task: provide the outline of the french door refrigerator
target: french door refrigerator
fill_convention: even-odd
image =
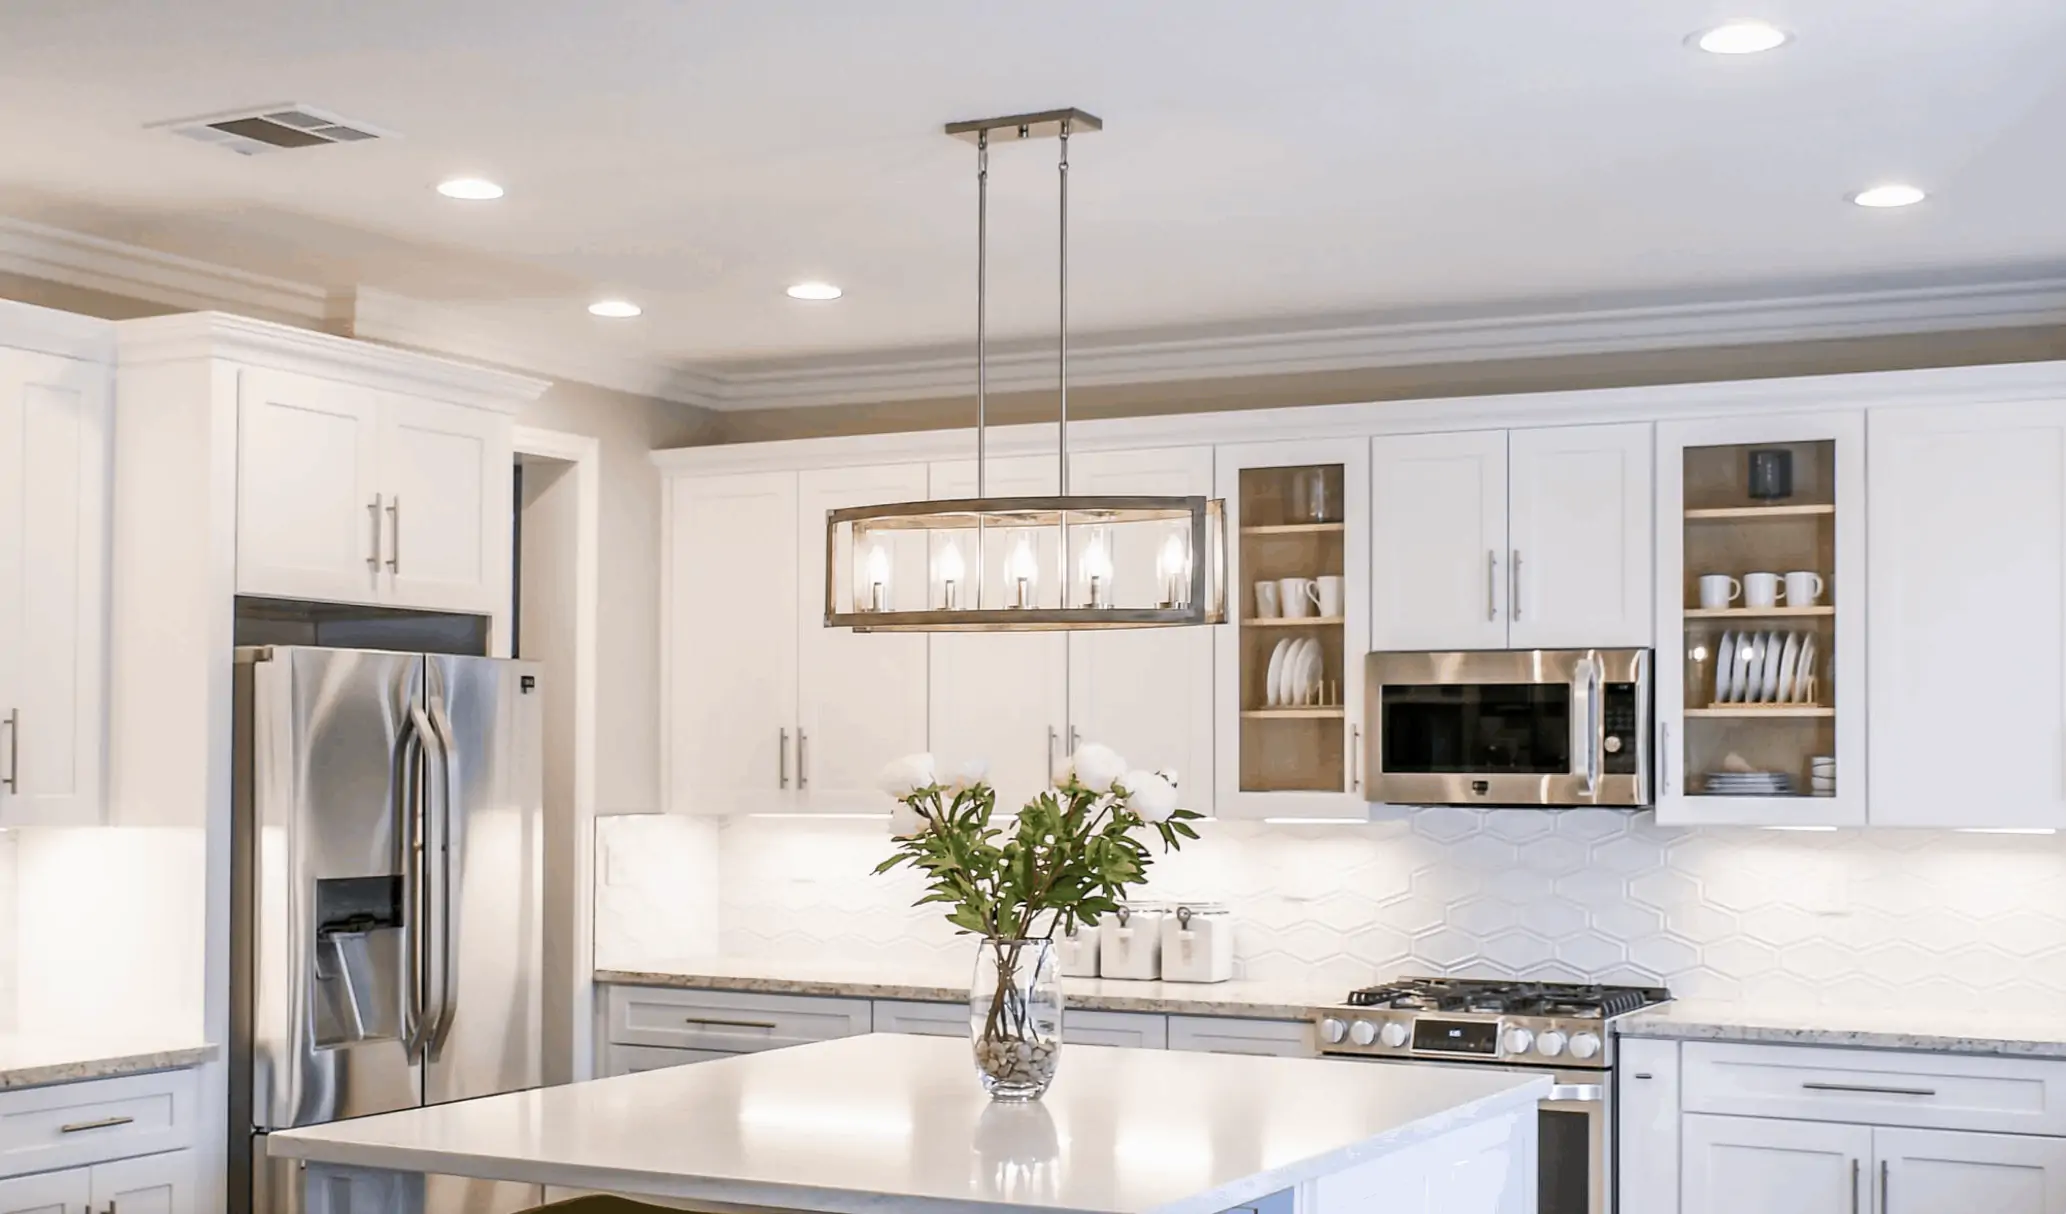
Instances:
[[[271,645],[236,651],[236,770],[232,888],[231,1209],[290,1214],[300,1207],[298,1177],[291,1161],[268,1162],[263,1138],[269,1131],[522,1089],[541,1083],[541,718],[536,664],[482,657]],[[452,1180],[437,1197],[439,1208],[484,1213],[523,1205],[534,1193]]]

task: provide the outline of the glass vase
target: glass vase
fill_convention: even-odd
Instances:
[[[1043,1095],[1053,1081],[1060,1054],[1063,1000],[1055,951],[1051,940],[986,938],[980,944],[970,994],[970,1028],[975,1062],[985,1090],[997,1100],[1033,1100]]]

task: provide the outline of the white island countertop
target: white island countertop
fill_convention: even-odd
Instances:
[[[1489,1178],[1532,1199],[1535,1104],[1549,1093],[1549,1077],[1504,1071],[1067,1046],[1056,1083],[1041,1102],[993,1103],[979,1088],[965,1040],[877,1034],[273,1133],[269,1153],[347,1169],[458,1175],[748,1206],[860,1214],[987,1214],[1030,1209],[1088,1214],[1211,1214],[1400,1153],[1507,1124],[1526,1127],[1525,1147],[1492,1149],[1525,1184]]]

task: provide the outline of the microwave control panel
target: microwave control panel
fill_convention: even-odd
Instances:
[[[1604,771],[1608,774],[1632,775],[1638,772],[1637,758],[1640,720],[1638,686],[1632,683],[1605,683],[1602,689],[1602,724],[1604,736]]]

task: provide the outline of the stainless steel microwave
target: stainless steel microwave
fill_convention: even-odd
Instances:
[[[1567,806],[1645,807],[1652,803],[1652,652],[1641,649],[1425,652],[1373,652],[1366,657],[1366,770],[1371,801],[1398,805]]]

